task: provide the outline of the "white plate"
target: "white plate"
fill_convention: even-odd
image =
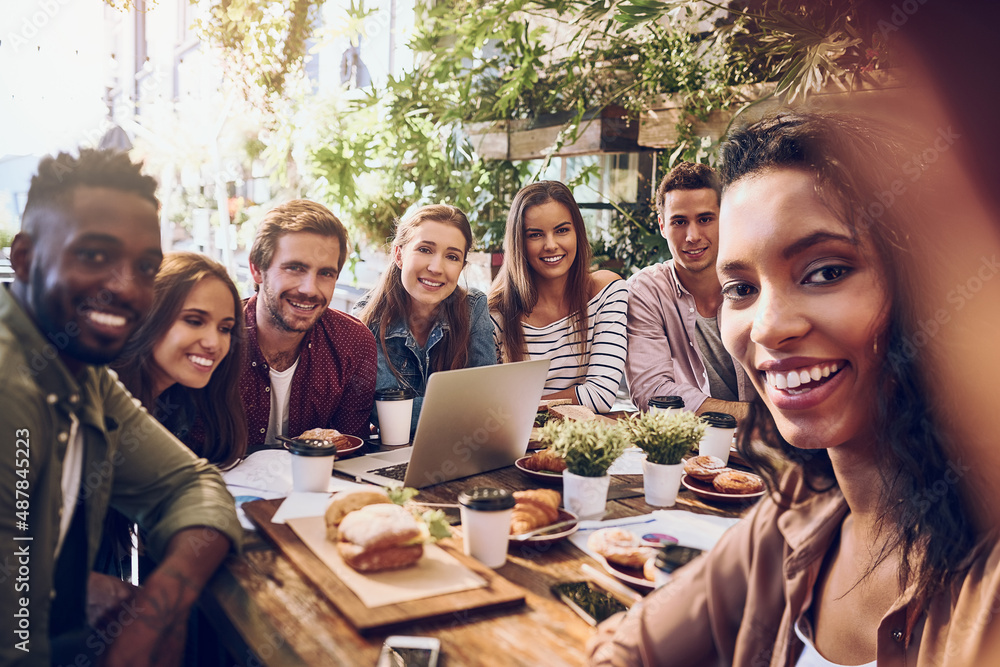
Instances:
[[[565,527],[557,533],[547,533],[530,537],[525,540],[510,540],[508,544],[547,543],[552,543],[566,538],[578,531],[579,527],[578,521]],[[559,508],[559,517],[552,523],[558,523],[578,519],[577,515],[566,510]]]
[[[641,568],[629,568],[609,561],[599,554],[593,555],[609,574],[620,580],[635,587],[651,590],[655,588],[655,582],[647,580],[644,576]],[[655,554],[651,557],[655,558]]]
[[[343,437],[347,438],[351,444],[350,446],[342,449],[338,449],[336,456],[339,459],[357,452],[365,445],[364,441],[360,438],[356,436],[343,434]]]
[[[523,463],[529,456],[519,458],[515,462],[515,467],[523,473],[532,478],[541,481],[552,484],[562,484],[562,473],[558,473],[546,471],[535,471],[524,467]]]

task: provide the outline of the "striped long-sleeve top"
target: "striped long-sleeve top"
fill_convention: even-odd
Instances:
[[[548,359],[551,361],[543,396],[574,386],[578,402],[596,412],[604,413],[611,411],[623,375],[627,349],[626,323],[628,294],[625,281],[619,279],[611,282],[587,303],[587,326],[586,356],[581,359],[573,318],[569,316],[542,327],[536,327],[523,323],[527,356],[529,360]],[[502,323],[497,312],[491,312],[498,346],[502,353]]]

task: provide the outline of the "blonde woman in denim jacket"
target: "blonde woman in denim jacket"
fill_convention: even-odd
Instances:
[[[497,359],[492,323],[488,313],[486,296],[479,290],[465,290],[457,284],[473,242],[471,228],[464,213],[450,205],[428,205],[399,221],[391,247],[391,261],[376,288],[364,296],[355,306],[354,313],[372,332],[376,339],[378,356],[376,391],[400,387],[412,389],[416,394],[411,422],[411,438],[416,429],[428,378],[432,372],[495,364]],[[372,421],[377,424],[377,415],[372,409]]]

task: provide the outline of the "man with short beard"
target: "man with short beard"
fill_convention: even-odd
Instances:
[[[0,464],[0,551],[0,665],[100,664],[109,666],[178,665],[182,660],[189,612],[212,573],[242,537],[233,502],[217,470],[178,441],[140,406],[105,365],[115,359],[152,305],[154,280],[162,259],[155,179],[142,175],[126,154],[82,149],[77,158],[66,153],[43,159],[31,183],[20,227],[9,252],[15,278],[8,289],[0,288],[0,435],[5,454]],[[139,588],[92,572],[108,508],[116,509],[145,531],[144,545],[158,564]]]
[[[248,419],[248,452],[278,446],[277,435],[293,437],[311,428],[330,428],[366,439],[369,433],[369,415],[373,405],[377,366],[375,340],[369,330],[354,317],[328,308],[350,244],[342,224],[325,206],[305,200],[293,200],[271,210],[260,224],[248,258],[257,293],[244,303],[249,345],[239,387]]]

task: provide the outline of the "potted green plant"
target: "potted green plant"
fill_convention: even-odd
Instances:
[[[645,451],[643,470],[645,499],[648,505],[666,507],[675,505],[683,468],[683,457],[701,440],[706,428],[704,422],[693,413],[684,411],[673,413],[653,411],[632,415],[625,423],[634,445]]]
[[[563,472],[563,498],[566,509],[582,517],[602,514],[605,508],[610,480],[607,470],[622,454],[630,442],[624,426],[598,421],[549,420],[541,430],[540,439],[566,461],[567,470]]]

